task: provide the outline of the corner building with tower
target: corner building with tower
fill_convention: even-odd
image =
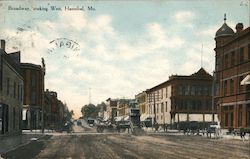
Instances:
[[[235,28],[236,32],[226,24],[226,15],[224,18],[224,23],[219,29],[216,33],[215,38],[216,45],[214,51],[215,49],[215,89],[214,104],[216,105],[221,123],[221,127],[226,129],[233,128],[235,129],[240,128],[250,127],[250,29],[249,27],[245,29],[242,23],[238,23]]]

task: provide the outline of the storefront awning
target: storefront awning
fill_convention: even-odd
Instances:
[[[129,119],[129,116],[125,116],[123,120],[126,121],[130,120]]]
[[[114,120],[116,121],[120,121],[124,118],[121,116],[117,116],[119,117],[115,117]]]
[[[140,117],[141,122],[142,121],[145,121],[149,116],[150,118],[149,114],[142,114]]]
[[[246,85],[250,84],[250,75],[248,75],[241,81],[241,85]]]

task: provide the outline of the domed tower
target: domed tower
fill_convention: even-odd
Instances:
[[[229,27],[226,23],[226,14],[224,14],[224,23],[219,29],[219,31],[218,29],[215,35],[216,47],[216,48],[222,46],[223,46],[223,45],[225,42],[226,41],[232,36],[235,34],[235,33],[232,28]]]

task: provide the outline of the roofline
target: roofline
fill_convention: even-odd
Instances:
[[[247,28],[238,33],[235,33],[233,36],[232,34],[231,38],[227,41],[226,42],[223,46],[220,47],[223,47],[231,43],[237,39],[242,38],[242,37],[247,35],[247,33],[250,33],[250,27]],[[213,38],[216,40],[218,37]]]
[[[211,79],[202,77],[201,75],[201,77],[193,76],[193,74],[188,76],[186,75],[173,75],[168,78],[170,79],[157,85],[151,88],[146,90],[146,93],[150,92],[163,85],[167,84],[172,81],[175,80],[184,80],[182,79],[189,80],[199,80],[201,79],[210,81],[211,80],[212,80],[212,76],[209,74],[211,78]]]
[[[28,68],[33,69],[42,70],[42,69],[41,65],[37,65],[32,63],[21,63],[20,67],[21,65],[21,69],[27,69]]]
[[[16,72],[20,77],[22,77],[21,72],[19,65],[19,63],[17,63],[9,56],[8,55],[10,54],[6,53],[6,51],[0,48],[0,53],[4,56],[2,56],[5,60]],[[19,53],[17,52],[12,52],[15,53]]]

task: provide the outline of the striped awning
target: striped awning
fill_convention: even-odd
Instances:
[[[246,85],[250,84],[250,75],[248,75],[241,81],[241,85]]]
[[[148,114],[142,114],[140,117],[140,121],[144,121],[149,117],[151,116]]]

